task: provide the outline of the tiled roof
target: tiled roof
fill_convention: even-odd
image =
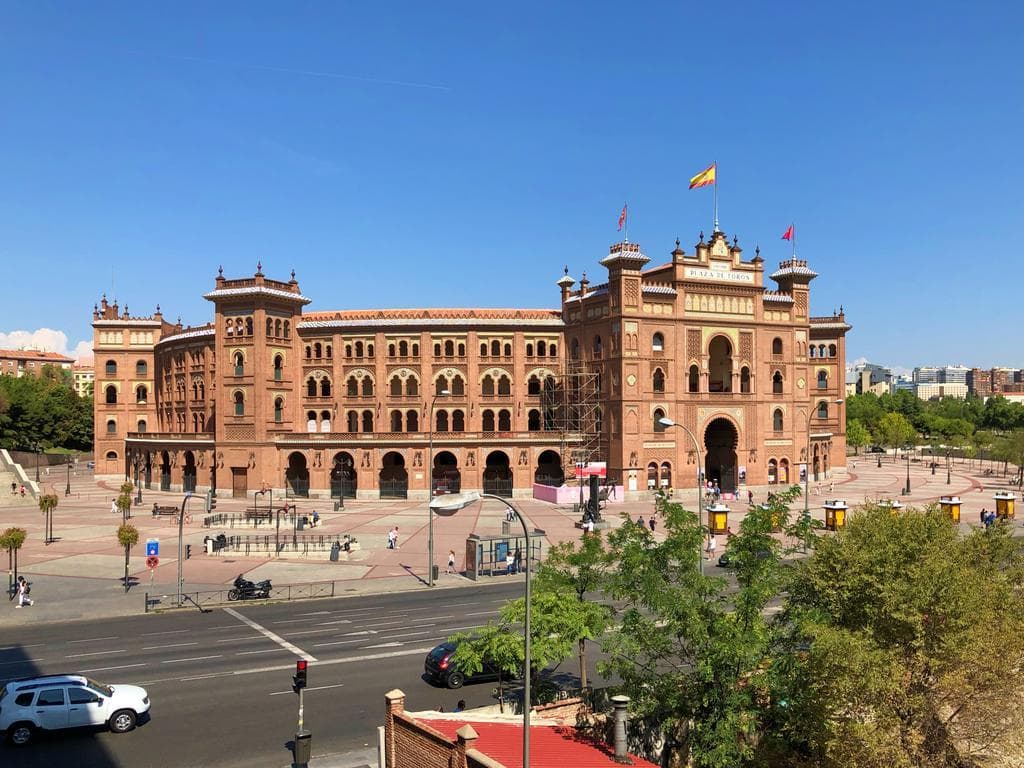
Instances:
[[[282,290],[257,285],[237,288],[220,288],[203,295],[205,299],[211,300],[236,296],[246,296],[261,295],[290,300],[303,304],[309,304],[312,300],[300,294]]]
[[[795,301],[791,295],[771,292],[765,292],[762,296],[763,301],[768,302],[787,303],[791,304]]]
[[[603,283],[593,286],[589,286],[585,296],[585,298],[589,298],[596,296],[606,295],[608,292],[608,283]],[[577,295],[569,298],[566,302],[579,301],[580,297]]]
[[[49,362],[69,363],[73,363],[74,359],[53,352],[34,350],[0,350],[0,358],[6,359],[29,360]]]
[[[535,325],[562,326],[561,313],[557,310],[535,309],[450,308],[429,308],[425,309],[378,309],[316,312],[304,314],[298,325],[299,329],[370,326],[468,326],[478,325],[504,326]]]
[[[642,289],[643,293],[670,295],[676,295],[677,293],[676,289],[669,285],[644,285]]]
[[[590,740],[574,728],[566,726],[532,725],[530,732],[531,747],[529,764],[534,768],[613,768],[618,765],[614,760],[614,752],[608,745]],[[419,718],[418,722],[439,732],[454,743],[457,741],[456,731],[468,723],[479,736],[471,747],[509,768],[522,765],[522,725],[517,723],[504,723],[470,720],[447,716],[442,718]],[[632,756],[633,765],[642,768],[658,768],[655,764],[640,757]]]
[[[102,318],[94,319],[92,324],[95,326],[121,326],[125,325],[142,326],[151,326],[158,327],[162,325],[162,321],[149,318],[140,318],[131,317],[127,318],[122,318],[108,319]]]
[[[771,279],[776,280],[781,277],[790,276],[804,276],[813,278],[818,276],[818,274],[803,264],[792,265],[788,262],[783,262],[780,266],[780,268],[770,275]]]
[[[216,330],[211,326],[207,326],[194,329],[185,330],[185,331],[161,338],[156,345],[164,344],[165,342],[176,341],[206,336],[213,336]]]
[[[844,322],[834,322],[830,321],[822,322],[816,321],[812,319],[810,322],[810,328],[817,330],[837,330],[848,331],[852,329],[852,326]]]

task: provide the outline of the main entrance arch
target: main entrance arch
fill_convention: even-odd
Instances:
[[[347,452],[340,452],[334,455],[330,478],[331,486],[330,490],[332,498],[355,498],[357,487],[357,475],[354,468],[354,458]]]
[[[298,497],[309,498],[309,475],[306,458],[301,452],[294,452],[289,455],[288,462],[288,467],[285,474],[287,497]]]
[[[533,481],[537,484],[559,487],[564,484],[564,472],[561,461],[561,457],[556,451],[546,450],[539,455]]]
[[[196,488],[196,480],[197,476],[195,458],[193,451],[185,451],[184,456],[183,481],[183,492],[194,492]]]
[[[513,482],[513,474],[511,469],[508,455],[502,451],[495,450],[488,454],[483,475],[483,492],[508,498],[512,498]]]
[[[398,452],[388,452],[383,456],[381,469],[379,473],[379,492],[380,498],[398,498],[405,499],[408,495],[408,473],[405,467],[404,457]]]
[[[171,465],[168,451],[161,451],[160,478],[160,491],[170,491],[171,481]]]
[[[724,418],[716,418],[705,428],[704,439],[706,452],[705,459],[705,470],[707,479],[717,483],[723,492],[732,492],[736,491],[738,431],[732,422]]]
[[[432,488],[434,494],[459,493],[461,489],[461,475],[458,465],[458,461],[454,454],[448,451],[441,451],[434,456],[432,474]]]

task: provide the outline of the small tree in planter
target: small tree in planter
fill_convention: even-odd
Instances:
[[[14,593],[13,587],[17,576],[17,551],[20,549],[27,537],[27,532],[21,528],[13,527],[5,530],[0,536],[0,548],[7,550],[9,559],[9,599],[13,599]]]
[[[119,544],[125,549],[125,564],[124,581],[125,591],[127,592],[130,586],[129,577],[129,572],[130,552],[131,548],[137,544],[139,540],[139,532],[133,525],[123,522],[117,531],[117,537]]]
[[[52,517],[53,511],[58,505],[59,500],[57,495],[53,493],[39,495],[38,502],[39,507],[45,518],[45,526],[44,543],[48,545],[52,540]]]
[[[116,500],[115,504],[122,514],[122,522],[124,523],[131,517],[130,512],[132,501],[132,494],[135,487],[130,483],[124,483],[120,486],[119,495]]]

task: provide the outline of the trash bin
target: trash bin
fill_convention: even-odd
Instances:
[[[209,554],[213,554],[215,550],[215,539],[209,537],[205,539],[206,553]]]
[[[340,542],[336,541],[331,546],[330,554],[329,558],[331,562],[339,562],[339,554],[341,550],[341,546]]]
[[[308,522],[308,518],[303,516],[296,519],[296,530],[303,531]]]
[[[437,581],[439,577],[439,567],[438,565],[434,565],[432,566],[433,572],[433,581]]]
[[[294,752],[294,761],[296,766],[307,766],[311,756],[311,732],[307,730],[301,730],[295,733]]]

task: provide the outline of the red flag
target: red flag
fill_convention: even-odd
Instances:
[[[788,240],[792,241],[794,234],[794,225],[791,224],[782,236],[781,239]]]
[[[621,231],[626,223],[627,215],[627,206],[625,203],[620,214],[618,221],[618,230]]]

